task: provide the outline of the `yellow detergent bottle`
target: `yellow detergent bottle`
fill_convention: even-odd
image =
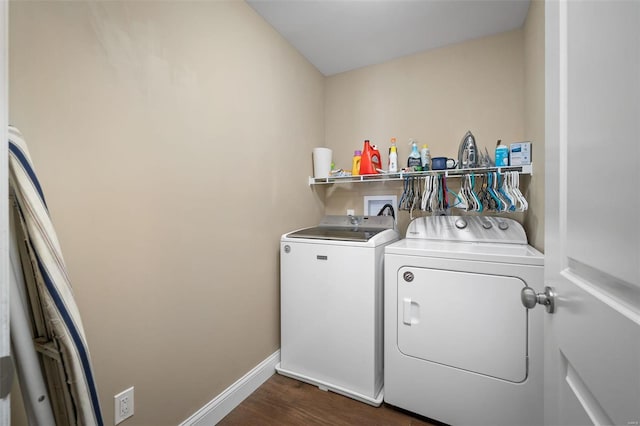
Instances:
[[[354,151],[353,161],[352,170],[352,176],[358,176],[360,173],[361,151],[359,150],[355,150],[357,151]]]

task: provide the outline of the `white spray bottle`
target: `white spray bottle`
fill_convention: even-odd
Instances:
[[[398,172],[398,161],[396,142],[396,138],[391,138],[391,146],[389,152],[389,157],[388,170],[390,173],[394,173]]]

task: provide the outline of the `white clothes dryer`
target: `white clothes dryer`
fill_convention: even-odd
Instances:
[[[525,231],[519,223],[511,219],[479,216],[435,216],[416,219],[409,225],[406,238],[385,247],[385,402],[450,425],[543,425],[543,309],[527,310],[521,302],[521,289],[530,287],[537,292],[543,292],[543,254],[527,244]]]

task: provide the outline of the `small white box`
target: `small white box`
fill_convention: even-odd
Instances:
[[[531,142],[520,142],[510,144],[509,157],[510,162],[508,163],[512,166],[531,165]]]

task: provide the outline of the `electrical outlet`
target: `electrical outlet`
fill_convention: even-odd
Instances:
[[[125,390],[118,394],[114,396],[114,403],[115,407],[114,418],[114,425],[116,425],[128,418],[134,415],[134,387],[129,387],[131,388]]]
[[[347,209],[347,215],[352,216],[355,214],[354,211],[354,209]]]

